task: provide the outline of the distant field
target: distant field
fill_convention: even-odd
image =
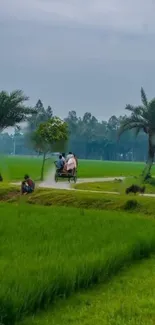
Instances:
[[[79,293],[64,302],[59,302],[55,305],[54,309],[26,321],[22,325],[69,325],[112,325],[155,325],[155,258],[153,257],[149,260],[147,260],[133,266],[125,270],[115,277],[107,284],[98,286],[94,289]]]
[[[11,180],[18,180],[16,181],[22,180],[25,174],[30,174],[30,176],[36,180],[40,178],[41,165],[42,161],[40,158],[32,157],[0,157],[0,170],[2,174],[4,179]],[[51,160],[47,160],[45,169],[47,173],[47,170],[55,166]]]
[[[144,163],[122,162],[98,161],[84,160],[80,160],[79,163],[78,173],[78,177],[83,178],[100,177],[113,176],[111,177],[120,176],[139,176],[144,168]],[[42,161],[41,158],[19,157],[0,157],[0,169],[5,179],[12,180],[21,180],[26,172],[29,174],[36,180],[40,178],[40,174],[41,166]],[[47,160],[45,169],[46,173],[51,169],[55,167],[52,160]],[[153,167],[153,172],[155,175],[155,167]]]
[[[84,210],[69,208],[51,208],[19,204],[0,204],[0,277],[1,281],[0,298],[0,309],[1,323],[5,325],[14,325],[16,320],[23,316],[30,314],[52,303],[55,298],[61,297],[65,298],[80,288],[86,288],[91,284],[106,280],[113,275],[125,264],[149,255],[150,253],[155,251],[155,223],[153,219],[149,219],[142,217],[125,213],[115,212],[84,211]]]

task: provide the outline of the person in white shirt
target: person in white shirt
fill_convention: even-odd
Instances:
[[[74,157],[73,156],[72,152],[69,152],[66,158],[66,162],[68,162],[70,158]]]
[[[71,156],[73,157],[70,157],[67,163],[67,171],[72,173],[72,175],[73,175],[75,171],[77,166],[76,165],[76,161],[73,155]]]

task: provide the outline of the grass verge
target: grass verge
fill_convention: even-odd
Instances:
[[[4,185],[0,185],[0,201],[3,202],[18,203],[22,203],[26,202],[32,205],[57,206],[62,206],[80,208],[81,210],[86,209],[104,210],[119,211],[125,211],[139,213],[154,217],[155,206],[155,202],[154,198],[146,197],[135,196],[117,195],[98,193],[94,193],[82,191],[74,191],[51,189],[38,189],[31,195],[21,197],[19,188],[16,186]]]
[[[95,325],[140,325],[155,325],[155,258],[153,257],[150,259],[142,262],[131,267],[127,270],[125,270],[115,277],[107,284],[98,286],[88,291],[79,293],[70,298],[66,301],[61,302],[59,301],[52,310],[32,318],[25,321],[22,325],[61,325],[59,324],[68,325]]]
[[[45,308],[57,298],[63,297],[65,298],[81,288],[87,288],[92,284],[107,280],[125,265],[139,259],[149,256],[151,252],[155,252],[155,224],[154,220],[125,213],[112,212],[83,211],[79,209],[69,208],[52,208],[19,204],[0,204],[0,276],[1,280],[0,297],[0,311],[1,323],[5,325],[13,325],[17,321],[41,309]]]
[[[99,191],[116,192],[121,194],[125,194],[125,191],[127,187],[133,185],[131,184],[135,184],[141,186],[145,185],[146,189],[146,191],[145,192],[149,194],[155,194],[155,184],[146,184],[148,183],[142,184],[140,178],[128,178],[124,180],[115,179],[114,181],[102,182],[90,182],[82,183],[74,185],[74,188],[77,189],[91,191]]]

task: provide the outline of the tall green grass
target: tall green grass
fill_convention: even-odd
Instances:
[[[58,297],[66,297],[80,288],[87,288],[93,283],[104,281],[114,274],[124,265],[135,260],[147,257],[155,250],[155,223],[153,219],[147,219],[142,217],[129,215],[125,213],[86,211],[82,209],[60,208],[49,208],[40,206],[1,204],[0,209],[0,316],[1,322],[6,325],[12,325],[18,320],[45,307],[51,303]]]
[[[25,321],[22,325],[61,325],[59,324],[68,325],[95,325],[154,325],[155,323],[155,257],[135,265],[125,270],[115,277],[108,283],[103,285],[97,286],[93,289],[81,292],[75,295],[66,301],[57,301],[57,303],[52,310],[49,310]]]
[[[78,177],[83,178],[99,177],[132,176],[139,176],[144,168],[144,163],[124,162],[97,161],[89,160],[80,160],[78,170]],[[21,180],[26,172],[29,174],[35,179],[39,179],[41,170],[42,158],[26,157],[20,157],[14,156],[4,157],[0,156],[0,171],[3,175],[5,179],[10,180]],[[46,163],[45,169],[45,173],[48,173],[49,170],[54,167],[53,160],[49,159]],[[155,168],[153,167],[152,171],[155,175]]]

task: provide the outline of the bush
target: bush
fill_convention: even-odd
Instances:
[[[138,207],[140,207],[139,202],[138,204],[137,200],[131,199],[129,200],[127,200],[124,205],[124,210],[134,210]]]

